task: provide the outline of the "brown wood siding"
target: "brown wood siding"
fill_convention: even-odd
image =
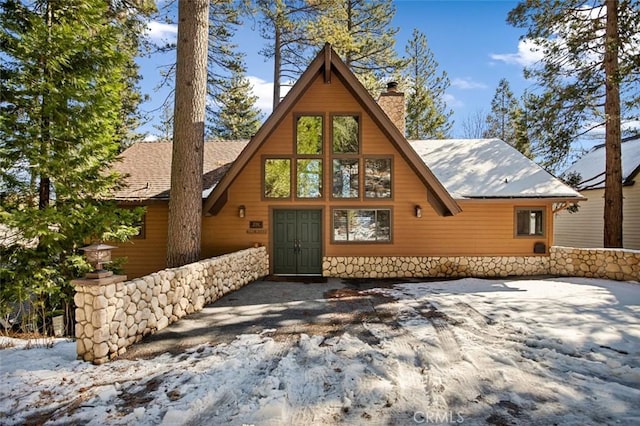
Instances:
[[[148,205],[146,206],[145,225],[145,238],[139,239],[133,239],[126,243],[112,243],[119,247],[112,252],[113,258],[127,258],[124,268],[126,275],[130,278],[136,278],[164,269],[166,264],[167,223],[168,213],[168,203]]]
[[[453,217],[439,217],[427,202],[427,190],[408,164],[349,92],[339,79],[333,79],[331,85],[325,85],[320,77],[309,88],[301,100],[281,122],[230,187],[226,204],[216,216],[205,217],[203,224],[203,256],[216,255],[248,247],[257,243],[269,247],[271,229],[269,208],[324,208],[323,222],[324,256],[343,256],[372,255],[401,256],[422,255],[427,256],[450,255],[532,255],[534,243],[540,241],[548,247],[552,240],[552,219],[550,203],[537,201],[458,201],[464,211]],[[330,113],[361,113],[361,152],[365,155],[383,155],[393,157],[393,199],[332,200],[330,196],[331,181],[330,170],[331,153],[329,145],[330,127]],[[321,113],[324,118],[325,145],[323,152],[323,198],[318,200],[262,200],[262,156],[290,156],[294,150],[294,115]],[[392,243],[332,243],[332,207],[358,208],[384,208],[392,206]],[[546,232],[542,238],[514,238],[514,210],[516,206],[545,207]],[[263,233],[250,233],[249,221],[263,221]],[[416,218],[413,211],[416,205],[422,206],[423,218]],[[241,204],[246,207],[246,216],[239,219],[237,210]]]
[[[327,86],[319,77],[308,89],[298,104],[287,114],[250,160],[229,188],[227,201],[216,216],[205,216],[203,220],[202,257],[210,257],[260,244],[270,249],[271,227],[271,210],[279,208],[315,208],[323,210],[323,256],[411,256],[470,255],[520,256],[533,254],[533,243],[540,241],[548,247],[552,240],[552,219],[550,202],[505,200],[459,200],[463,212],[453,217],[440,217],[431,207],[427,200],[427,189],[413,170],[337,77]],[[331,183],[330,169],[331,153],[329,143],[331,114],[340,112],[361,114],[361,154],[375,156],[388,156],[393,158],[392,199],[335,200],[330,197]],[[324,116],[323,183],[323,198],[316,200],[265,200],[262,196],[262,163],[264,156],[292,156],[294,151],[294,115],[320,113]],[[333,207],[352,208],[392,208],[392,243],[332,243],[332,211]],[[140,276],[163,268],[165,264],[167,205],[148,206],[146,238],[125,244],[115,254],[128,257],[127,273],[132,277]],[[514,238],[514,210],[520,206],[546,207],[546,234],[540,238]],[[262,221],[262,230],[250,229],[250,221]],[[416,205],[422,206],[422,218],[416,218],[414,211]],[[239,218],[238,210],[241,205],[245,207],[245,218]]]
[[[556,215],[555,224],[555,243],[562,246],[592,248],[603,247],[603,222],[604,200],[604,189],[597,189],[581,192],[589,200],[581,202],[578,213],[571,213],[563,211]],[[640,249],[640,185],[636,184],[623,187],[623,247],[630,249]]]

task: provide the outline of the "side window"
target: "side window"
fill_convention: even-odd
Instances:
[[[138,232],[136,235],[132,236],[132,239],[146,239],[146,213],[141,216],[140,220],[135,223],[134,226],[138,228]]]
[[[264,162],[264,197],[269,198],[289,198],[291,195],[291,159],[266,159]]]
[[[516,208],[515,220],[516,224],[516,236],[544,236],[544,208]]]
[[[332,149],[334,154],[358,154],[360,146],[360,135],[359,116],[353,115],[334,115],[332,118]]]

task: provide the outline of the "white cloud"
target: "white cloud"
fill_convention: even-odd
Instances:
[[[510,64],[525,66],[529,66],[543,59],[544,55],[538,44],[534,41],[529,39],[519,40],[518,47],[518,53],[489,54],[492,59]]]
[[[256,102],[256,107],[258,108],[267,116],[272,112],[273,102],[273,82],[268,82],[259,77],[253,76],[248,76],[247,78],[252,86],[252,93],[259,98]],[[281,96],[284,97],[289,91],[292,85],[281,85]]]
[[[155,41],[170,42],[175,41],[177,34],[178,27],[174,24],[169,24],[156,21],[150,21],[147,26],[147,36]]]
[[[443,95],[443,99],[449,109],[454,107],[458,108],[464,106],[464,103],[458,99],[456,99],[453,95],[446,93]]]
[[[463,78],[454,78],[451,82],[452,86],[462,90],[482,89],[486,89],[488,86],[483,83],[473,81],[473,79],[468,77]]]

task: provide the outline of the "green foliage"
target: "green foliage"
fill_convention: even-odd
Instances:
[[[521,2],[509,13],[508,20],[513,26],[527,29],[525,38],[533,42],[544,55],[542,60],[525,69],[525,77],[536,80],[541,88],[541,92],[530,94],[525,101],[533,153],[547,169],[558,170],[565,166],[571,152],[571,143],[577,138],[605,122],[604,108],[606,89],[606,80],[603,62],[605,47],[605,29],[606,13],[604,0],[556,0],[552,1],[526,0]],[[619,86],[622,111],[622,121],[637,119],[640,106],[640,58],[637,48],[640,31],[640,0],[620,0],[618,8],[618,40],[611,42],[618,50],[618,74],[611,81]]]
[[[566,174],[561,175],[560,177],[564,183],[572,187],[577,191],[579,191],[579,186],[582,181],[582,176],[577,171],[573,171]],[[579,211],[579,204],[575,203],[570,205],[565,209],[570,213],[575,213]]]
[[[251,94],[252,87],[249,81],[241,71],[233,71],[231,78],[223,83],[223,89],[214,96],[214,100],[219,109],[210,113],[212,123],[208,128],[209,133],[214,137],[228,140],[249,139],[256,133],[261,124],[261,113],[255,106],[258,97]]]
[[[281,86],[297,79],[309,61],[309,51],[312,46],[316,47],[319,42],[311,37],[306,28],[309,22],[316,20],[321,12],[325,7],[327,0],[312,1],[302,0],[257,0],[256,5],[262,16],[260,23],[260,34],[269,43],[259,52],[266,58],[274,59],[274,85],[273,108],[277,106],[281,98]]]
[[[405,49],[407,56],[407,66],[404,71],[404,75],[407,87],[406,133],[408,138],[416,140],[425,139],[440,139],[448,137],[454,122],[450,120],[453,113],[447,106],[444,100],[444,96],[450,82],[446,72],[438,73],[438,64],[428,46],[426,36],[415,28],[412,35]]]
[[[141,213],[135,210],[122,211],[111,202],[103,201],[119,183],[120,176],[107,170],[117,157],[126,124],[124,114],[134,103],[127,92],[131,82],[132,43],[122,47],[125,34],[133,35],[113,14],[108,3],[101,0],[29,3],[10,0],[2,4],[0,38],[4,50],[1,68],[3,101],[0,128],[0,186],[2,193],[1,220],[4,227],[15,231],[21,238],[10,244],[1,243],[0,276],[2,283],[0,310],[6,311],[15,303],[27,302],[43,324],[48,311],[61,309],[71,304],[72,290],[68,281],[81,275],[87,265],[76,250],[87,241],[97,239],[123,240],[137,232],[131,225]]]
[[[399,29],[390,25],[395,14],[395,8],[391,0],[368,1],[356,0],[325,0],[320,16],[315,20],[308,22],[306,31],[308,38],[314,42],[319,49],[319,41],[331,43],[333,48],[350,68],[372,95],[377,96],[382,90],[384,86],[384,78],[395,73],[404,66],[404,62],[398,57],[395,48],[395,37]]]
[[[332,148],[334,153],[348,153],[355,154],[359,152],[359,121],[357,116],[334,116],[332,122]]]
[[[300,0],[258,0],[256,3],[262,16],[260,23],[261,35],[269,42],[261,52],[266,58],[274,58],[274,109],[280,101],[281,86],[297,79],[311,59],[326,42],[331,43],[333,48],[345,62],[373,96],[377,96],[383,88],[383,79],[391,75],[395,75],[404,64],[398,57],[395,51],[395,39],[398,29],[390,25],[396,10],[390,0],[379,1],[345,0],[318,0],[314,1]]]
[[[322,153],[323,138],[323,134],[322,130],[323,126],[323,121],[322,116],[299,116],[296,121],[296,154],[305,154],[316,155]]]
[[[264,192],[265,197],[274,198],[289,198],[291,195],[291,159],[267,159],[264,166],[265,194]]]
[[[216,106],[220,106],[220,99],[226,97],[229,90],[238,90],[239,84],[249,94],[248,82],[244,78],[245,69],[242,54],[238,51],[238,47],[233,41],[237,28],[242,25],[241,14],[245,11],[244,2],[237,0],[218,0],[210,2],[209,11],[209,32],[207,60],[207,97],[214,102],[207,102],[206,112],[208,121],[218,122],[213,127],[219,126],[220,120]],[[243,102],[246,104],[241,111],[248,112],[253,115],[254,106],[257,96]],[[227,130],[233,133],[233,126]],[[252,118],[247,117],[247,121],[251,121]],[[227,121],[231,117],[226,117]]]
[[[498,138],[509,144],[517,149],[527,157],[531,157],[528,128],[529,123],[526,109],[522,108],[510,89],[509,82],[504,78],[499,81],[499,83],[491,103],[491,111],[487,118],[487,128],[482,137],[489,138]]]

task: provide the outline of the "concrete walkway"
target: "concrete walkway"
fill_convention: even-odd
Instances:
[[[376,304],[387,301],[379,296],[364,295],[357,293],[368,288],[389,286],[396,282],[406,282],[411,280],[343,280],[330,277],[322,282],[301,282],[262,280],[253,282],[207,306],[201,311],[187,316],[155,334],[147,336],[140,342],[130,347],[119,359],[132,359],[152,357],[167,352],[174,354],[182,353],[186,348],[204,344],[230,343],[240,334],[273,333],[274,338],[288,338],[302,333],[330,335],[344,332],[345,327],[350,324],[350,332],[357,334],[364,333],[359,325],[363,319],[374,320]]]

